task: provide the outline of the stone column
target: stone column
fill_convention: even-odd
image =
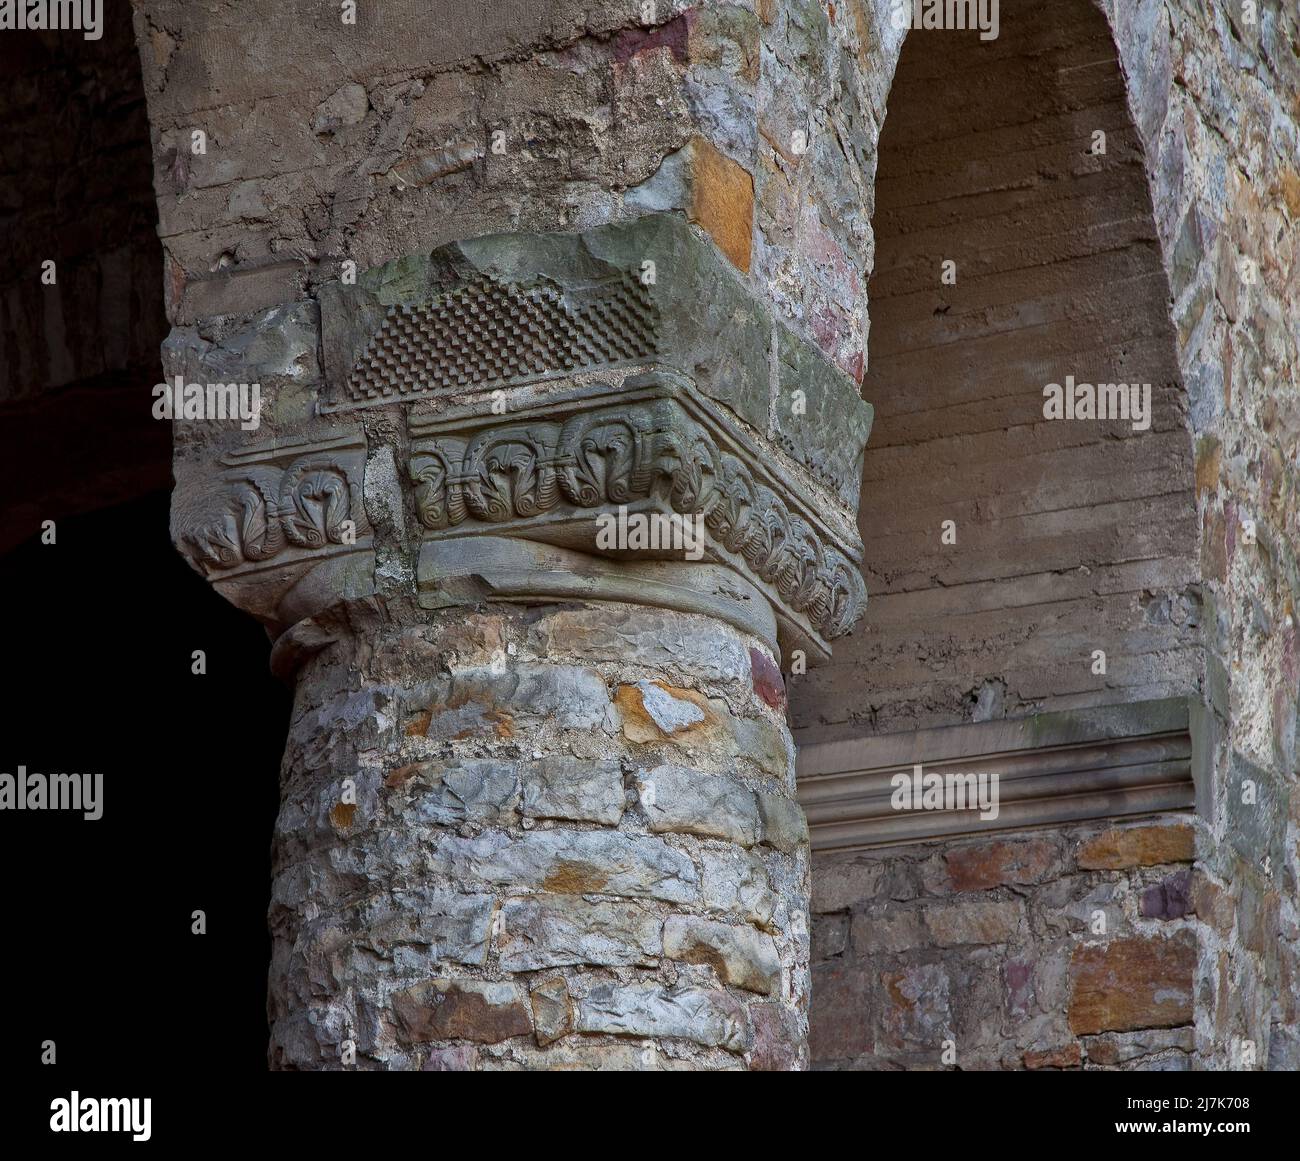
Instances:
[[[173,537],[223,594],[261,619],[274,637],[273,663],[296,687],[274,848],[271,1065],[279,1069],[798,1068],[806,1064],[808,845],[797,802],[782,669],[815,663],[862,612],[854,513],[870,412],[849,380],[769,315],[710,243],[673,213],[574,234],[489,236],[414,255],[319,287],[316,297],[213,328],[176,328],[167,345],[168,374],[188,384],[259,380],[264,398],[258,430],[219,420],[178,420]]]

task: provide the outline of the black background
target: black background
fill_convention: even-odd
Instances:
[[[165,493],[95,513],[57,521],[57,543],[43,546],[37,534],[0,561],[7,680],[0,771],[103,773],[103,817],[89,822],[75,812],[0,812],[6,934],[0,966],[7,1011],[8,1060],[53,1096],[98,1079],[110,1086],[99,1095],[147,1095],[165,1078],[255,1075],[266,1070],[265,995],[269,945],[264,923],[269,899],[269,850],[278,797],[278,770],[291,697],[287,688],[268,672],[268,639],[260,625],[222,600],[170,545]],[[40,1065],[41,1041],[56,1041],[57,1068]],[[207,675],[193,675],[191,653],[200,648],[207,654]],[[193,910],[206,911],[207,935],[191,934]]]

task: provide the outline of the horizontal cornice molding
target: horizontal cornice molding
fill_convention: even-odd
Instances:
[[[801,746],[798,757],[799,799],[808,816],[814,851],[852,850],[952,836],[995,833],[1023,828],[1192,808],[1194,799],[1188,701],[1176,698]],[[894,809],[892,778],[919,765],[925,773],[962,773],[998,779],[999,812],[997,819],[982,819],[978,809]]]

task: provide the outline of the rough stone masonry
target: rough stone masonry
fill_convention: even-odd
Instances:
[[[756,692],[751,652],[768,657],[753,639],[708,617],[631,606],[528,608],[511,612],[398,616],[391,602],[317,620],[334,643],[304,664],[285,759],[284,800],[276,832],[271,1001],[273,1067],[338,1068],[342,1043],[354,1040],[361,1066],[389,1068],[791,1068],[804,1063],[808,969],[806,827],[793,797],[792,750],[781,714]],[[340,800],[339,771],[355,780],[355,801]]]
[[[169,320],[164,370],[189,382],[260,382],[264,409],[256,434],[202,421],[176,422],[173,537],[198,569],[275,637],[274,663],[297,688],[275,850],[272,1064],[279,1068],[800,1067],[806,1060],[808,865],[780,678],[824,658],[863,613],[857,504],[871,409],[862,403],[876,147],[902,38],[884,0],[718,2],[563,0],[526,4],[359,4],[352,24],[334,6],[287,0],[250,21],[240,4],[134,0],[150,119]],[[1243,940],[1230,915],[1196,933],[1195,1050],[1206,1064],[1226,1061],[1234,1033],[1294,1053],[1295,902],[1296,504],[1296,21],[1267,0],[1249,28],[1232,6],[1140,0],[1107,6],[1145,156],[1194,430],[1209,638],[1205,694],[1218,728],[1204,870],[1218,890],[1282,901],[1283,945]],[[703,514],[712,548],[699,563],[596,549],[595,518],[624,504],[647,513]],[[1269,871],[1253,867],[1259,843],[1229,804],[1245,769],[1270,789]]]
[[[312,4],[279,5],[259,29],[228,6],[203,12],[164,3],[136,9],[156,144],[172,331],[163,348],[168,380],[259,382],[264,406],[256,434],[214,421],[177,420],[172,536],[200,573],[271,630],[275,665],[297,689],[275,841],[271,1064],[278,1068],[797,1068],[806,1065],[808,832],[796,802],[781,662],[816,663],[861,615],[865,599],[854,510],[872,410],[859,399],[852,365],[776,310],[753,266],[754,178],[705,131],[754,107],[761,20],[745,8],[667,10],[646,26],[615,5],[546,5],[515,18],[477,6],[430,25],[422,6],[390,5],[346,25]],[[698,517],[710,542],[702,559],[597,542],[600,516]]]
[[[1003,5],[996,68],[939,32],[922,34],[945,47],[923,52],[916,32],[905,43],[915,68],[894,76],[879,185],[893,250],[872,281],[874,327],[869,395],[879,408],[864,476],[864,528],[875,496],[905,496],[883,515],[880,552],[869,535],[866,560],[874,607],[863,634],[792,694],[799,743],[852,719],[862,735],[1180,694],[1199,710],[1197,813],[1119,827],[1109,862],[1085,864],[1097,826],[1059,827],[1053,836],[981,843],[962,840],[814,860],[814,885],[826,884],[814,933],[814,1061],[823,1067],[935,1066],[943,1039],[953,1036],[969,1067],[1296,1069],[1300,1027],[1297,1005],[1297,629],[1300,437],[1295,244],[1300,210],[1296,10],[1293,5],[1151,3]],[[1170,432],[1161,444],[1110,437],[1093,470],[1078,454],[1044,456],[1052,426],[1003,432],[990,413],[1023,424],[1022,400],[1056,374],[1031,376],[1062,350],[1040,340],[1002,349],[1032,367],[1023,379],[974,352],[991,332],[1056,316],[1017,271],[1037,252],[1031,275],[1088,256],[1091,244],[1130,261],[1120,281],[1074,281],[1066,320],[1097,353],[1115,343],[1115,365],[1143,366],[1174,389],[1157,408]],[[968,547],[944,557],[920,527],[932,509],[907,476],[959,451],[943,482]],[[1054,486],[978,490],[989,465],[979,432],[1016,443],[996,459],[999,472],[1020,455],[1051,465]],[[953,372],[927,397],[886,364],[913,365],[928,335],[947,342],[930,361]],[[965,137],[935,144],[930,103],[938,90],[960,96]],[[1056,100],[983,106],[993,78],[1025,69],[1024,89]],[[943,254],[985,277],[925,288],[921,259]],[[1129,170],[1144,184],[1152,215],[1114,209]],[[1070,190],[1068,229],[1032,228],[1034,213]],[[1146,313],[1173,341],[1143,356],[1132,325]],[[1093,294],[1120,305],[1124,319],[1087,335]],[[1017,239],[1000,254],[994,198],[1011,204]],[[973,234],[952,211],[961,193],[979,198],[982,231]],[[1162,268],[1150,290],[1127,297],[1149,248]],[[1051,507],[1063,532],[1074,509],[1085,522],[1055,544],[1038,520]],[[880,680],[859,699],[860,676],[834,672],[856,654]],[[1102,646],[1112,662],[1106,676],[1091,676],[1079,653]],[[1108,159],[1090,156],[1088,135],[1104,124],[1111,140]],[[1118,499],[1145,487],[1141,510],[1117,519]],[[1107,936],[1089,929],[1093,911],[1110,916]],[[1110,212],[1087,213],[1088,193],[1109,200]],[[975,1029],[968,1019],[971,1004],[992,1015]],[[875,394],[872,379],[899,392],[896,400]],[[1101,113],[1118,81],[1114,119]],[[1017,509],[1023,495],[1052,503]]]

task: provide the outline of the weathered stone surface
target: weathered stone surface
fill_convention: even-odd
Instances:
[[[1021,959],[1007,959],[1003,967],[1003,975],[1004,991],[1009,1015],[1022,1018],[1030,1013],[1036,1000],[1036,990],[1034,982],[1034,963]]]
[[[1262,863],[1266,858],[1274,867],[1286,859],[1285,838],[1287,831],[1287,803],[1290,797],[1287,776],[1250,760],[1239,753],[1231,756],[1228,774],[1229,790],[1225,797],[1229,840],[1237,854],[1247,865]],[[1300,670],[1300,648],[1297,649],[1296,667]]]
[[[766,651],[751,648],[749,652],[754,690],[767,705],[778,710],[783,710],[786,704],[786,692],[784,679],[779,668]]]
[[[612,1041],[606,1037],[574,1036],[540,1048],[523,1048],[516,1042],[511,1043],[508,1054],[484,1060],[481,1066],[484,1071],[630,1072],[695,1071],[707,1067],[711,1070],[739,1071],[742,1067],[736,1058],[718,1049],[713,1050],[713,1057],[706,1066],[696,1055],[683,1059],[667,1055],[654,1040],[644,1040],[639,1043]],[[717,1058],[725,1058],[725,1064]]]
[[[956,868],[951,887],[1023,897],[1029,921],[1016,940],[1015,962],[1036,964],[1038,995],[998,1043],[1001,1067],[1061,1048],[1063,1007],[1048,976],[1066,930],[1090,939],[1094,912],[1105,914],[1110,938],[1185,924],[1177,866],[1198,865],[1197,1067],[1227,1068],[1234,1036],[1263,1045],[1278,1017],[1266,1014],[1296,980],[1295,908],[1268,917],[1284,805],[1295,800],[1276,778],[1295,771],[1295,489],[1274,466],[1296,442],[1295,335],[1267,320],[1295,316],[1296,286],[1274,272],[1293,268],[1296,111],[1275,95],[1296,89],[1296,58],[1282,49],[1295,21],[1176,0],[1150,0],[1128,6],[1008,3],[997,48],[1002,83],[1030,77],[1046,60],[1027,47],[1058,16],[1071,24],[1042,79],[1062,99],[1082,73],[1059,67],[1072,51],[1088,55],[1089,108],[1115,108],[1109,160],[1072,153],[1066,144],[1037,230],[1026,186],[997,209],[1000,166],[1026,164],[1049,121],[1035,121],[1020,150],[967,151],[945,168],[945,147],[913,132],[913,94],[964,91],[966,50],[955,35],[908,32],[891,94],[891,68],[870,68],[870,116],[888,106],[877,159],[876,264],[867,393],[890,418],[889,447],[868,452],[864,513],[875,486],[882,538],[869,555],[890,586],[870,633],[849,644],[843,674],[817,673],[796,685],[794,719],[810,731],[895,733],[991,714],[1018,717],[1061,702],[1105,705],[1164,691],[1205,701],[1215,723],[1193,735],[1199,809],[1195,840],[1182,818],[1163,834],[1095,837],[1095,826],[1063,829],[1067,880],[1049,859]],[[1138,323],[1139,306],[1087,290],[1087,279],[1060,278],[1080,291],[1055,336],[1048,306],[1038,336],[1061,368],[1096,357],[1154,381],[1155,431],[1134,440],[1118,433],[1093,440],[1098,473],[1083,469],[1085,429],[1019,428],[1013,402],[994,420],[994,391],[978,394],[970,353],[1002,340],[975,324],[967,272],[976,261],[982,287],[998,268],[988,236],[1006,237],[1017,271],[1038,245],[1037,274],[1060,259],[1062,238],[1110,231],[1126,185],[1135,199],[1137,232],[1108,252],[1142,265],[1179,325],[1174,334],[1157,308],[1143,334],[1164,336],[1158,347],[1097,355],[1096,335]],[[799,100],[802,68],[762,70],[759,129],[774,151],[817,103]],[[1038,480],[1069,459],[1050,511],[1003,507],[1010,493],[961,486],[963,472],[988,484],[987,464]],[[963,258],[962,228],[911,228],[932,211],[935,173],[952,175],[943,203],[953,223],[964,197],[980,200],[982,240]],[[979,495],[962,519],[956,552],[938,549],[934,514],[957,498]],[[781,190],[765,191],[763,166],[755,167],[761,228],[780,237]],[[955,287],[938,286],[932,264],[948,237],[961,274]],[[1090,681],[1072,659],[1103,648],[1111,661],[1105,681]],[[1120,172],[1116,131],[1137,143],[1146,165]],[[1016,576],[977,571],[997,555],[990,534],[1017,560]],[[903,851],[882,859],[882,885],[909,861]],[[867,12],[861,44],[880,44],[882,30]],[[1093,190],[1104,187],[1107,209],[1093,216],[1085,207]],[[1062,504],[1088,509],[1087,525],[1069,525]],[[1032,543],[1062,553],[1057,563],[1035,562]],[[1048,298],[1035,296],[1001,310],[1036,312]],[[1252,805],[1242,801],[1243,777],[1264,791]],[[759,9],[781,26],[790,14],[777,3]],[[1167,514],[1150,520],[1156,495],[1170,498]],[[1126,515],[1104,527],[1124,490]],[[1194,439],[1198,450],[1194,482],[1185,461]],[[927,372],[931,351],[951,377]],[[960,183],[978,155],[981,179]],[[786,183],[796,161],[779,157]],[[1090,492],[1105,478],[1105,505]],[[797,161],[801,182],[814,153]],[[1138,565],[1133,538],[1147,540]],[[1273,923],[1273,946],[1258,935]]]
[[[696,374],[702,391],[760,431],[767,432],[769,388],[768,361],[773,323],[763,306],[743,292],[728,261],[745,260],[746,241],[733,228],[744,217],[747,174],[723,161],[700,209],[707,211],[731,247],[731,253],[696,240],[683,217],[676,214],[652,214],[638,220],[631,230],[596,232],[589,240],[590,249],[602,259],[639,272],[643,260],[656,262],[656,286],[651,288],[652,299],[660,313],[660,348],[684,369]]]
[[[431,1049],[420,1071],[443,1072],[458,1072],[475,1070],[481,1058],[478,1049],[470,1045],[459,1045],[451,1047]]]
[[[822,960],[840,955],[849,946],[850,932],[850,917],[846,914],[819,915],[814,914],[812,918],[812,928],[811,937],[814,960]]]
[[[1026,1070],[1059,1069],[1079,1068],[1081,1061],[1081,1051],[1077,1042],[1067,1045],[1042,1051],[1030,1051],[1025,1053],[1023,1059]]]
[[[1225,936],[1231,933],[1235,919],[1235,905],[1230,893],[1202,873],[1194,871],[1191,883],[1191,902],[1196,915],[1206,924],[1220,935]]]
[[[577,964],[616,966],[652,964],[663,951],[660,917],[639,904],[588,901],[579,897],[539,897],[508,900],[504,905],[500,950],[501,968],[510,972]]]
[[[198,327],[175,327],[163,345],[164,373],[170,378],[180,375],[187,382],[257,381],[265,390],[276,389],[262,417],[263,422],[289,423],[305,419],[321,375],[317,359],[320,331],[319,308],[311,301],[277,305],[201,334]],[[182,444],[190,442],[201,432],[197,425],[182,431]],[[249,309],[245,299],[234,313],[245,314]],[[239,291],[248,289],[242,282]]]
[[[652,681],[637,681],[637,691],[641,697],[641,708],[661,734],[671,735],[705,721],[706,712],[700,704],[698,696],[693,697],[689,690],[677,689]]]
[[[1051,839],[1030,839],[1015,841],[1001,841],[962,847],[947,852],[944,857],[952,889],[956,891],[981,890],[1004,885],[1037,883],[1060,871],[1058,845]]]
[[[1016,936],[1025,922],[1024,905],[1018,900],[1004,903],[968,900],[957,904],[926,907],[923,913],[926,930],[934,941],[941,946],[964,944],[1003,944]]]
[[[615,700],[622,715],[624,733],[634,742],[649,743],[680,735],[685,736],[691,731],[703,731],[713,724],[706,700],[694,691],[674,688],[662,682],[641,681],[634,685],[621,685],[616,692]]]
[[[753,764],[760,775],[772,778],[783,784],[788,780],[793,763],[794,752],[789,740],[788,732],[776,726],[766,718],[740,718],[733,723],[733,733],[740,756]]]
[[[872,427],[874,408],[864,401],[858,406],[845,406],[846,396],[857,398],[857,386],[836,368],[827,366],[806,343],[799,342],[792,333],[783,328],[778,331],[777,371],[779,380],[775,413],[775,437],[797,461],[805,464],[828,489],[839,490],[844,482],[861,478],[861,451],[866,444]]]
[[[530,994],[536,1038],[539,1045],[545,1046],[567,1035],[573,1028],[573,1008],[565,981],[558,977],[546,981],[534,988]]]
[[[867,861],[834,859],[820,862],[813,880],[812,908],[815,912],[824,913],[839,911],[860,903],[868,903],[873,901],[884,873],[881,865],[874,861]]]
[[[761,841],[787,853],[792,853],[806,846],[808,842],[808,829],[806,816],[797,802],[782,796],[760,791],[756,796],[760,822]]]
[[[432,1059],[411,1047],[418,1036],[483,1045],[477,1055],[437,1057],[431,1067],[494,1069],[584,1067],[746,1067],[738,1048],[687,1039],[669,1056],[639,1042],[626,1058],[594,1049],[611,1047],[575,1026],[569,1035],[558,985],[530,994],[562,971],[574,1011],[597,983],[699,990],[712,969],[663,955],[662,926],[683,907],[710,920],[771,924],[760,936],[795,982],[807,968],[807,935],[796,922],[804,888],[798,862],[763,846],[764,857],[726,840],[645,834],[645,816],[639,807],[610,822],[512,814],[508,827],[476,817],[477,794],[503,772],[493,802],[512,801],[516,769],[526,787],[533,764],[569,758],[585,773],[602,772],[610,791],[643,755],[615,731],[559,731],[553,721],[520,715],[513,737],[478,734],[437,743],[409,725],[443,679],[427,675],[449,657],[476,661],[475,674],[494,665],[539,667],[535,612],[522,609],[494,614],[499,624],[471,624],[459,611],[429,612],[423,625],[370,625],[363,607],[324,627],[340,644],[310,653],[305,670],[319,683],[302,682],[290,740],[278,857],[299,856],[278,875],[272,920],[276,934],[272,1018],[278,1063],[309,1068],[338,1059],[338,1043],[354,1036],[368,1067],[412,1068]],[[480,994],[467,982],[453,980],[457,995],[440,998],[409,990],[446,977],[456,956],[496,977],[477,984],[524,985],[517,994]],[[326,807],[338,799],[336,769],[359,770],[355,825],[341,832],[325,820]],[[338,663],[356,649],[368,681],[364,698],[354,693],[354,675]],[[454,801],[440,797],[448,776],[468,771],[486,776],[460,788]],[[798,1020],[769,1027],[770,1036],[803,1035]],[[607,689],[619,663],[601,662],[596,671]],[[481,1030],[453,1035],[450,1016]],[[394,880],[417,884],[392,902]],[[751,994],[718,982],[724,1010],[728,994]],[[737,778],[689,773],[740,788]],[[790,1002],[796,1009],[808,989],[795,985]],[[732,696],[749,696],[742,682],[732,682]],[[723,1035],[704,1022],[703,1041]]]
[[[1147,1029],[1126,1033],[1108,1033],[1089,1038],[1086,1043],[1089,1063],[1107,1066],[1122,1064],[1172,1050],[1189,1053],[1194,1049],[1194,1030],[1190,1027],[1164,1029]]]
[[[429,961],[450,961],[481,965],[486,957],[494,902],[492,896],[483,894],[463,894],[431,888],[394,889],[389,897],[367,904],[360,914],[358,923],[364,943],[378,951],[398,955],[400,947],[426,948]]]
[[[316,134],[333,134],[344,126],[359,124],[364,119],[369,107],[368,96],[364,86],[350,82],[337,90],[319,104],[312,127]]]
[[[1191,911],[1190,888],[1191,871],[1187,870],[1172,875],[1144,891],[1140,901],[1140,913],[1144,918],[1171,919],[1180,918]]]
[[[641,805],[647,816],[651,831],[658,833],[672,832],[693,834],[735,842],[747,847],[758,842],[759,828],[758,808],[753,792],[724,776],[704,774],[678,766],[662,765],[648,771],[638,779],[637,787]]]
[[[430,856],[431,866],[442,873],[508,887],[524,887],[563,894],[599,893],[663,899],[672,902],[691,902],[698,896],[699,877],[692,861],[657,838],[634,837],[615,832],[590,831],[572,832],[546,831],[514,836],[492,831],[471,839],[447,837]]]
[[[926,912],[914,910],[903,910],[887,905],[853,914],[851,929],[853,948],[857,954],[870,955],[882,952],[894,953],[925,946],[930,936],[923,921]]]
[[[1068,1016],[1071,1030],[1077,1035],[1144,1028],[1167,1027],[1188,1023],[1192,1019],[1193,979],[1197,954],[1196,937],[1184,930],[1169,938],[1117,938],[1103,944],[1076,947],[1070,966],[1072,993]]]
[[[626,802],[620,762],[614,760],[582,760],[560,755],[537,760],[528,764],[523,771],[523,812],[527,817],[564,819],[618,825]]]
[[[1268,953],[1269,949],[1276,946],[1280,930],[1280,919],[1281,897],[1278,891],[1261,887],[1246,881],[1242,886],[1238,914],[1238,928],[1242,947],[1261,956]]]
[[[988,841],[904,846],[814,859],[813,890],[825,892],[813,929],[814,966],[812,1020],[814,1068],[938,1067],[943,1028],[956,1038],[959,1068],[1170,1067],[1172,1050],[1134,1055],[1123,1066],[1092,1059],[1088,1043],[1070,1047],[1072,1004],[1082,1003],[1074,987],[1080,971],[1076,941],[1094,939],[1097,910],[1106,914],[1111,943],[1129,936],[1126,926],[1141,914],[1141,893],[1185,872],[1157,874],[1136,867],[1128,877],[1111,870],[1067,872],[1076,840],[1080,846],[1096,837],[1096,826],[1085,825],[1059,836],[1042,833]],[[1127,982],[1120,971],[1095,986],[1088,1004],[1123,1003],[1123,992],[1142,988],[1144,956],[1134,955]],[[1194,950],[1183,958],[1183,998],[1190,998]],[[856,1036],[841,1026],[851,1018],[863,1025]],[[1153,991],[1169,994],[1156,971]],[[1196,937],[1185,931],[1178,934],[1194,949]]]
[[[694,178],[692,186],[691,217],[709,233],[732,264],[742,271],[749,271],[752,241],[754,193],[752,176],[702,137],[696,137],[692,143]]]
[[[709,909],[734,914],[759,925],[769,925],[777,905],[777,897],[763,862],[758,856],[741,851],[723,852],[701,851],[702,873],[702,897],[704,905]]]
[[[572,656],[589,661],[622,662],[627,656],[636,656],[641,663],[654,670],[676,670],[712,681],[743,682],[747,680],[749,651],[738,642],[733,632],[720,628],[711,619],[648,608],[631,617],[626,610],[614,608],[561,609],[546,616],[537,629],[537,636],[545,642],[545,651],[556,656]]]
[[[693,376],[703,390],[765,436],[769,431],[771,320],[763,303],[748,293],[729,264],[749,268],[754,182],[747,171],[700,137],[692,145],[663,161],[656,184],[663,188],[633,191],[628,198],[645,210],[679,205],[716,239],[718,250],[695,235],[681,213],[649,213],[631,222],[597,228],[581,235],[483,234],[426,254],[415,254],[360,273],[354,286],[330,282],[321,288],[326,369],[331,383],[342,383],[390,306],[418,307],[438,295],[491,281],[529,287],[543,270],[552,284],[580,299],[591,288],[641,274],[644,262],[654,263],[655,279],[641,284],[638,313],[661,360]],[[816,384],[820,421],[838,426],[850,445],[836,452],[848,467],[851,479],[833,481],[834,493],[848,506],[857,499],[858,461],[870,422],[870,408],[859,399],[855,387],[812,349],[800,359],[799,373]],[[806,469],[820,471],[812,447],[794,448]],[[450,172],[452,151],[443,150],[433,164]],[[782,349],[793,359],[800,344],[787,334]],[[420,158],[407,173],[420,176],[430,167]]]
[[[1120,869],[1192,861],[1195,853],[1195,832],[1189,824],[1179,823],[1166,826],[1140,826],[1110,830],[1087,842],[1078,852],[1077,865],[1084,869]]]
[[[1266,1066],[1269,1071],[1278,1072],[1292,1072],[1300,1070],[1300,1027],[1275,1025],[1271,1032]]]
[[[446,1039],[467,1039],[482,1043],[495,1043],[516,1036],[532,1034],[532,1026],[524,992],[517,984],[471,980],[435,979],[397,994],[393,1000],[393,1008],[405,1040],[415,1043]]]
[[[884,992],[883,1030],[888,1041],[895,1048],[926,1049],[936,1054],[941,1041],[952,1037],[951,979],[941,964],[923,964],[908,967],[900,971],[882,973],[880,977]]]
[[[561,728],[592,730],[602,726],[609,703],[608,690],[596,671],[579,667],[521,665],[502,672],[485,669],[460,671],[434,693],[423,735],[435,740],[480,736],[512,737],[519,723],[546,720]]]
[[[577,1031],[633,1036],[649,1036],[688,1040],[706,1046],[718,1046],[733,1052],[744,1052],[752,1042],[752,1029],[746,1008],[723,990],[687,987],[671,989],[651,984],[618,985],[598,984],[577,1005],[575,1027]]]
[[[430,787],[419,797],[414,814],[418,819],[446,826],[454,826],[466,821],[481,822],[509,822],[519,803],[519,778],[515,764],[501,761],[467,759],[454,764],[429,763],[420,768],[417,785]]]
[[[873,1031],[868,1017],[870,1012],[870,983],[866,970],[862,965],[837,960],[815,965],[812,974],[812,989],[818,1000],[810,1012],[809,1050],[813,1061],[851,1061],[874,1048]]]
[[[750,1006],[750,1013],[754,1034],[753,1045],[749,1054],[750,1068],[755,1071],[795,1071],[801,1068],[803,1063],[799,1045],[802,1038],[796,1014],[784,1004],[762,1003]]]
[[[775,993],[780,987],[782,966],[772,937],[756,932],[752,927],[720,923],[692,916],[674,915],[665,920],[663,931],[663,953],[674,960],[711,966],[721,982],[768,995]]]

